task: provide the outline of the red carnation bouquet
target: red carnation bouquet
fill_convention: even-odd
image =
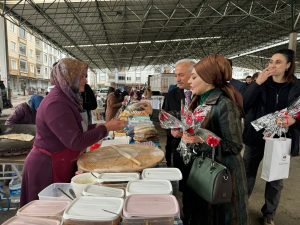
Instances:
[[[281,119],[286,120],[288,119],[288,115],[292,116],[294,119],[299,120],[300,118],[300,97],[297,99],[288,107],[279,111],[265,115],[266,116],[261,117],[256,120],[251,122],[252,126],[254,127],[256,131],[258,131],[262,129],[265,129],[263,133],[265,137],[272,137],[277,134],[279,136],[283,133],[287,133],[288,129],[289,128],[285,128],[279,127],[276,123],[276,119],[279,118],[283,118]]]
[[[170,114],[163,110],[160,111],[159,116],[160,123],[162,128],[167,129],[180,129],[187,133],[191,135],[196,135],[203,139],[205,143],[212,147],[216,147],[220,142],[220,138],[212,132],[206,129],[201,128],[201,125],[210,111],[212,106],[198,106],[193,112],[189,111],[187,107],[182,104],[181,111],[181,121],[174,116]],[[185,143],[180,143],[181,148],[186,148]]]

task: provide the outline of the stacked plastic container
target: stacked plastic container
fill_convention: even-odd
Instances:
[[[57,220],[43,218],[35,217],[16,216],[15,216],[11,218],[3,223],[2,225],[38,225],[60,225],[61,223],[61,221]]]
[[[71,201],[71,199],[66,196],[62,191],[63,191],[68,194],[71,195],[70,190],[72,187],[73,186],[69,183],[53,183],[42,190],[38,195],[39,199],[42,200],[46,200],[61,201],[59,200]]]
[[[68,201],[62,201],[42,200],[35,200],[25,205],[17,211],[17,216],[35,217],[39,217],[44,218],[57,220],[61,221],[64,211],[69,205],[71,203]]]
[[[119,225],[121,218],[121,214],[124,202],[123,198],[104,197],[86,196],[81,196],[83,197],[76,198],[71,204],[65,211],[63,217],[63,224],[66,225]]]
[[[123,209],[123,214],[122,225],[145,225],[149,224],[154,225],[173,225],[175,216],[176,218],[179,214],[179,208],[177,200],[174,195],[131,195],[126,198]]]
[[[179,181],[182,180],[182,175],[181,171],[177,168],[146,168],[148,169],[144,169],[142,173],[142,179],[145,180],[167,180],[171,182],[173,190],[173,194],[176,195],[179,187]]]

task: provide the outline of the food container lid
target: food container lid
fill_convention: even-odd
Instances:
[[[62,193],[59,189],[59,188],[66,192],[67,193],[69,193],[70,188],[72,188],[71,184],[69,183],[54,183],[52,184],[51,184],[42,190],[38,195],[39,199],[43,199],[47,198],[53,200],[66,200],[70,201],[70,199]]]
[[[99,178],[98,182],[126,182],[130,181],[139,180],[140,178],[140,177],[139,173],[101,173],[100,175],[99,173],[98,180]]]
[[[171,195],[144,195],[140,194],[138,195],[132,195],[127,197],[125,201],[123,211],[123,215],[125,218],[138,217],[150,218],[155,217],[176,217],[179,213],[179,208],[177,200],[175,196]]]
[[[115,197],[122,198],[124,195],[124,190],[117,188],[108,187],[96,185],[88,185],[83,191],[83,195],[86,196],[91,196],[108,197]]]
[[[14,216],[2,224],[3,225],[29,225],[27,224],[34,225],[60,225],[61,222],[58,220],[43,218],[37,217],[19,216]]]
[[[166,180],[140,180],[136,181],[131,181],[127,184],[126,191],[126,195],[137,194],[172,194],[172,186],[170,181]]]
[[[93,184],[97,182],[97,178],[90,173],[81,173],[83,174],[79,174],[73,177],[72,176],[71,183],[80,184],[86,185],[87,184]],[[96,177],[98,174],[95,173]]]
[[[28,216],[43,216],[41,217],[50,216],[48,217],[55,216],[62,216],[64,211],[70,203],[69,201],[65,201],[47,200],[35,200],[25,205],[17,211],[17,215]]]
[[[90,221],[109,221],[114,220],[120,216],[123,207],[124,201],[122,198],[104,197],[86,196],[82,196],[75,199],[65,211],[63,217],[64,221],[69,219],[71,220]]]
[[[164,180],[175,181],[182,180],[182,175],[181,171],[177,168],[147,168],[143,170],[142,175],[142,179],[157,179]]]

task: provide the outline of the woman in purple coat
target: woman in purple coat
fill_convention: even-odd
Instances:
[[[8,118],[5,123],[5,125],[22,124],[35,124],[36,114],[38,108],[40,104],[43,99],[43,97],[39,95],[32,95],[28,101],[20,104],[16,106],[15,110]]]
[[[55,86],[51,91],[44,99],[39,108],[36,118],[36,135],[33,147],[26,159],[24,167],[21,195],[21,206],[33,200],[38,199],[38,193],[52,183],[59,182],[70,182],[71,178],[75,175],[76,167],[76,162],[80,154],[84,149],[105,137],[110,130],[119,130],[124,128],[126,122],[119,120],[112,120],[102,125],[93,125],[87,126],[81,115],[83,111],[80,93],[84,91],[88,67],[87,64],[75,59],[67,58],[61,60],[52,68],[51,81]]]

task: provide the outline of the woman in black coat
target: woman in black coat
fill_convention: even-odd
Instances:
[[[250,196],[254,187],[257,171],[264,154],[264,142],[262,131],[257,132],[252,126],[251,122],[265,115],[285,108],[300,96],[300,81],[294,76],[295,64],[294,51],[289,49],[283,49],[274,53],[269,62],[268,67],[259,74],[255,82],[252,82],[243,93],[245,117],[245,122],[243,136],[243,140],[245,144],[245,150],[244,159],[246,170],[248,185],[248,194]],[[274,224],[274,218],[276,210],[279,204],[280,196],[283,185],[282,179],[266,183],[265,198],[265,203],[261,210],[262,212],[265,225]],[[299,155],[299,149],[300,122],[289,116],[288,121],[284,126],[289,128],[288,136],[292,138],[292,155]]]

